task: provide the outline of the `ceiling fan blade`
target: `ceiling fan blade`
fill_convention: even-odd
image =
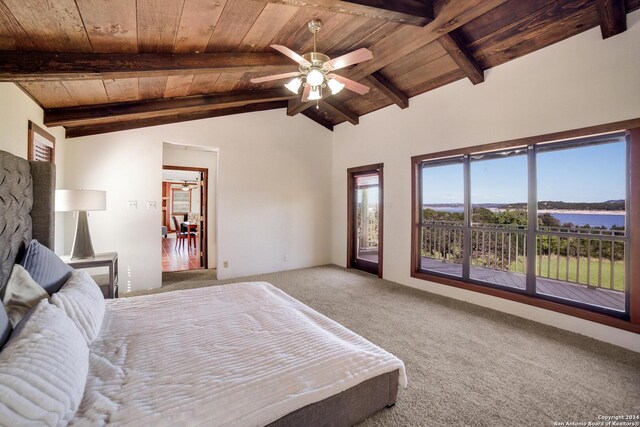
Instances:
[[[334,74],[330,74],[329,76],[334,78],[339,82],[345,85],[345,88],[353,92],[363,95],[368,93],[370,89],[368,86],[362,84],[348,78]]]
[[[271,45],[272,48],[277,50],[283,54],[287,56],[299,64],[302,65],[310,66],[311,64],[305,59],[300,55],[288,48],[288,47],[280,45],[274,45]]]
[[[250,79],[251,83],[261,83],[276,80],[283,79],[296,76],[300,74],[298,70],[294,72],[285,73],[274,75],[261,77]]]
[[[301,102],[307,102],[309,101],[308,98],[310,94],[311,88],[311,86],[307,84],[304,87],[303,93],[301,98]]]
[[[333,68],[331,69],[336,70],[355,64],[372,59],[373,55],[369,49],[365,48],[361,48],[354,51],[333,59],[327,63]]]

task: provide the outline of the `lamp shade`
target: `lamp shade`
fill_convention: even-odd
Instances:
[[[97,190],[56,190],[55,210],[63,212],[70,211],[95,211],[106,210],[106,192]]]

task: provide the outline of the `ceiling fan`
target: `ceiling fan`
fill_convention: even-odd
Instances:
[[[252,83],[259,83],[293,77],[295,77],[283,86],[298,95],[301,86],[304,87],[301,102],[318,101],[323,98],[323,89],[328,87],[333,95],[345,88],[361,95],[367,94],[370,88],[353,80],[333,73],[335,71],[373,58],[372,52],[366,48],[362,48],[333,59],[331,59],[326,55],[316,51],[316,36],[322,25],[321,20],[313,20],[308,23],[308,29],[313,35],[313,51],[302,56],[282,45],[270,45],[275,49],[292,59],[299,64],[299,71],[250,79]]]
[[[174,185],[173,186],[174,188],[178,188],[184,191],[187,191],[191,189],[199,187],[198,186],[198,181],[182,180],[170,180],[165,182],[169,182]]]

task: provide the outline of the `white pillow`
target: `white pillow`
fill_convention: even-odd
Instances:
[[[104,316],[105,310],[105,303],[103,295],[99,287],[87,272],[83,270],[74,270],[71,276],[67,282],[57,293],[53,294],[49,300],[52,304],[61,309],[75,324],[80,331],[88,346],[98,336]]]
[[[22,266],[15,264],[12,269],[10,276],[5,288],[5,293],[2,300],[13,328],[15,328],[21,319],[26,315],[29,310],[37,305],[40,300],[50,296],[39,284],[34,281],[26,270]]]
[[[82,399],[88,372],[88,348],[80,333],[67,316],[44,298],[39,303],[25,320],[0,353],[0,425],[45,425],[49,426],[66,425],[73,417]]]

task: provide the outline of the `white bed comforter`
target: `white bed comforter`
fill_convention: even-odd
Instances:
[[[90,347],[90,369],[83,400],[72,424],[79,425],[109,424],[138,426],[149,425],[197,425],[258,426],[267,424],[295,410],[343,391],[372,377],[400,369],[400,386],[406,386],[404,362],[337,323],[320,314],[269,284],[256,282],[218,286],[107,301],[107,310],[100,335]]]

